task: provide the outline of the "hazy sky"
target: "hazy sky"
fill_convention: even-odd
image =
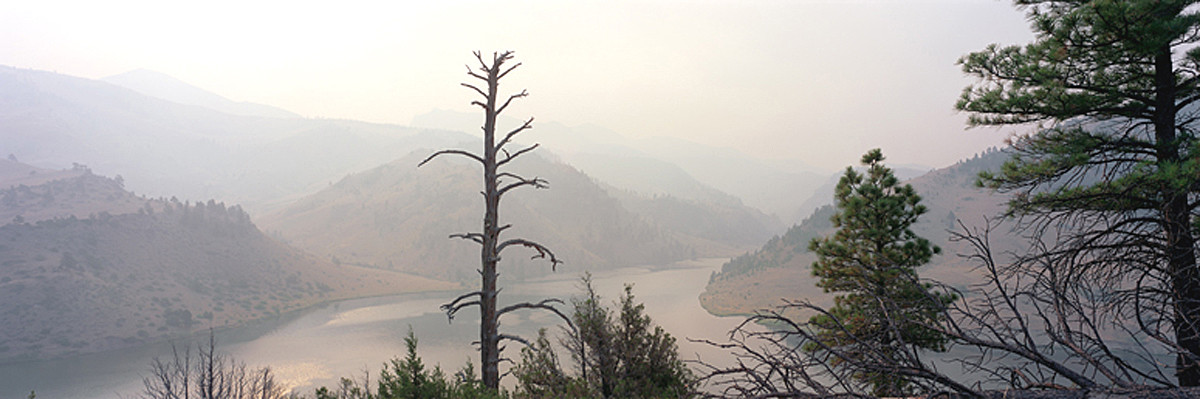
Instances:
[[[509,113],[572,125],[597,123],[630,137],[679,136],[706,144],[733,147],[760,157],[804,159],[813,165],[833,169],[855,162],[868,148],[881,147],[893,162],[942,166],[1002,141],[1006,134],[990,129],[963,130],[965,117],[952,107],[968,79],[954,63],[962,55],[992,43],[1019,44],[1032,40],[1024,14],[1004,0],[729,1],[648,1],[632,2],[552,1],[298,1],[89,1],[19,0],[0,3],[0,64],[99,78],[140,68],[162,72],[235,100],[272,104],[307,116],[407,124],[413,117],[436,108],[471,111],[472,92],[458,85],[466,79],[464,64],[475,65],[470,51],[515,50],[522,67],[503,83],[502,90],[515,93],[526,87],[532,95]]]

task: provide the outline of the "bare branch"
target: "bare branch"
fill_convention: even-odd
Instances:
[[[472,159],[482,164],[486,163],[482,158],[474,154],[467,151],[461,150],[440,150],[431,155],[424,160],[418,164],[418,167],[422,166],[431,160],[439,156],[447,154],[455,154],[464,156]]]
[[[544,189],[549,188],[548,181],[536,177],[532,179],[527,179],[513,175],[518,181],[506,185],[498,190],[498,195],[503,195],[509,191],[518,187],[525,186],[532,186],[539,189]]]
[[[533,249],[539,253],[530,258],[532,259],[539,259],[537,258],[548,259],[552,264],[552,271],[556,269],[556,265],[561,263],[549,249],[538,243],[524,239],[510,239],[498,245],[496,252],[501,253],[506,248],[512,245],[521,245],[525,247]]]
[[[498,334],[498,341],[509,340],[519,342],[527,346],[531,346],[531,343],[527,340],[521,337],[513,335],[507,334]]]
[[[529,152],[537,148],[540,144],[534,144],[507,156],[502,160],[497,161],[497,166],[501,166],[508,163],[519,156]]]
[[[474,51],[473,53],[480,65],[480,69],[485,72],[490,72],[491,68],[484,60],[480,51]],[[495,62],[495,58],[493,64],[493,66]]]
[[[525,302],[513,304],[505,307],[497,311],[497,317],[499,317],[510,312],[523,309],[540,309],[549,311],[553,313],[563,320],[572,330],[576,329],[570,318],[556,308],[549,304],[557,304],[564,305],[563,301],[555,298],[550,299],[546,299],[536,303]]]
[[[514,99],[516,99],[528,96],[528,92],[526,90],[522,90],[522,92],[518,94],[512,95],[496,110],[496,114],[498,115],[504,112],[504,111]]]
[[[457,233],[449,235],[449,238],[459,238],[468,240],[473,241],[480,244],[483,244],[483,235],[479,233]]]
[[[522,63],[517,63],[503,72],[498,75],[498,79],[501,79],[510,72],[518,67],[522,65]]]
[[[531,129],[534,118],[530,117],[529,119],[524,122],[521,126],[513,130],[506,134],[504,138],[498,143],[496,147],[500,149],[505,151],[506,155],[508,155],[507,150],[504,150],[504,146],[511,142],[512,138],[519,133],[527,129]]]
[[[487,78],[476,73],[474,71],[469,65],[465,65],[467,70],[468,75],[484,81],[486,82]],[[487,72],[486,67],[485,68],[481,68],[485,73]],[[486,95],[483,96],[486,97]]]
[[[460,83],[461,86],[467,87],[474,90],[476,92],[482,96],[486,98],[487,94],[476,86],[466,83]]]
[[[474,291],[459,296],[449,303],[441,305],[441,309],[446,313],[449,321],[453,320],[455,313],[465,307],[470,306],[478,306],[481,304],[479,299],[473,301],[463,302],[465,300],[472,297],[476,297],[482,299],[484,295],[482,291]]]

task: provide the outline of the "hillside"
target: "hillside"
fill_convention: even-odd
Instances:
[[[58,173],[64,177],[33,185],[0,184],[0,213],[13,222],[0,226],[0,318],[6,321],[0,329],[0,362],[57,357],[115,349],[278,315],[326,301],[344,298],[427,290],[454,289],[456,285],[401,273],[334,265],[270,239],[260,232],[241,208],[213,201],[194,203],[138,197],[122,189],[119,181],[95,175],[86,170],[60,172],[37,171],[37,175]],[[2,169],[15,169],[17,165],[5,164]]]
[[[818,209],[802,222],[781,235],[770,240],[758,250],[738,257],[723,265],[721,272],[714,274],[700,299],[707,310],[716,315],[747,314],[780,304],[781,298],[813,300],[818,303],[827,303],[830,297],[815,285],[816,279],[810,275],[810,266],[817,259],[808,250],[808,243],[814,238],[833,233],[833,227],[829,219],[836,209],[828,205]],[[957,255],[968,249],[949,241],[949,231],[956,228],[956,219],[970,226],[982,226],[986,217],[994,217],[1004,210],[1004,197],[974,186],[975,178],[981,170],[996,170],[1008,155],[999,151],[992,151],[941,169],[934,170],[908,181],[922,197],[922,202],[929,210],[914,227],[914,231],[942,248],[942,254],[934,257],[931,263],[917,269],[920,276],[959,286],[972,283],[971,266]],[[1021,243],[1019,238],[1004,231],[996,231],[992,236],[994,250],[1018,249]]]
[[[352,121],[233,114],[219,111],[240,112],[246,108],[229,100],[212,100],[210,95],[191,102],[174,94],[201,91],[193,87],[174,87],[164,92],[143,89],[181,102],[154,97],[104,81],[79,78],[48,72],[0,66],[0,137],[5,141],[4,156],[11,154],[27,164],[50,169],[70,168],[75,163],[86,165],[100,175],[123,176],[127,188],[146,195],[187,198],[212,198],[241,205],[256,214],[316,191],[347,174],[375,167],[419,147],[442,147],[470,138],[466,134],[446,132],[428,135],[426,130]],[[198,105],[212,101],[234,106],[234,110]]]
[[[197,88],[170,76],[158,72],[142,69],[127,72],[100,79],[150,96],[182,104],[200,106],[231,115],[254,116],[277,118],[299,118],[299,115],[279,108],[261,104],[233,101],[211,92]]]
[[[689,236],[739,248],[752,247],[771,237],[776,232],[782,230],[782,225],[776,217],[767,215],[756,209],[745,206],[735,199],[728,201],[712,201],[690,200],[669,195],[648,196],[625,190],[611,189],[607,192],[617,198],[626,209],[666,229]]]
[[[722,202],[732,196],[742,203],[791,224],[800,219],[796,205],[798,199],[809,198],[817,186],[828,177],[828,173],[809,166],[798,160],[761,160],[728,148],[712,147],[681,139],[657,137],[634,139],[595,125],[568,126],[557,123],[538,123],[536,128],[524,135],[525,139],[540,143],[562,157],[563,161],[576,166],[589,175],[620,188],[646,195],[670,195],[682,199],[706,202]],[[474,133],[478,131],[478,115],[438,110],[414,118],[410,125]],[[520,125],[517,120],[502,118],[501,125]]]
[[[478,131],[478,114],[432,113],[433,121],[413,120],[419,128],[341,120],[305,119],[282,111],[229,100],[164,75],[148,71],[136,71],[99,80],[84,79],[48,72],[0,66],[0,135],[7,143],[5,150],[23,162],[43,168],[60,169],[82,164],[101,175],[122,176],[126,188],[152,196],[213,199],[241,205],[256,216],[267,214],[327,187],[349,174],[376,167],[419,148],[443,148],[474,140],[470,134]],[[784,169],[768,167],[742,156],[707,147],[687,148],[701,152],[684,157],[684,168],[666,159],[680,155],[668,145],[641,145],[597,126],[567,127],[557,123],[539,123],[529,133],[549,151],[596,179],[646,197],[668,196],[696,204],[713,205],[718,212],[742,212],[754,204],[714,187],[705,180],[719,175],[728,181],[757,180],[756,187],[808,187],[775,172]],[[694,167],[706,161],[721,160],[721,168],[735,170],[753,164],[744,177],[730,179],[727,172],[697,175]],[[755,220],[768,228],[767,237],[783,231],[785,224],[754,215]],[[793,190],[777,195],[789,203],[808,194]],[[761,240],[760,235],[741,235],[744,244]],[[437,130],[449,127],[468,132]],[[654,153],[633,148],[654,148]]]
[[[386,165],[351,176],[276,213],[264,216],[259,222],[266,230],[283,237],[290,243],[343,263],[402,270],[427,276],[458,281],[475,281],[479,246],[469,241],[447,239],[450,234],[479,230],[482,210],[478,166],[453,158],[441,158],[422,167],[415,166],[432,151],[417,151]],[[650,211],[645,217],[630,211],[589,177],[571,167],[532,154],[512,163],[513,171],[549,180],[549,190],[522,189],[509,193],[501,203],[500,222],[514,225],[504,233],[506,237],[523,237],[545,244],[566,262],[557,271],[571,273],[625,266],[662,264],[702,256],[727,256],[743,247],[678,232],[652,220]],[[539,260],[531,261],[529,252],[513,248],[502,261],[502,277],[519,279],[552,273],[548,264]]]
[[[123,189],[121,180],[94,175],[84,167],[68,170],[55,171],[40,169],[8,160],[0,160],[0,182],[6,183],[8,187],[0,189],[0,222],[22,223],[74,217],[85,217],[102,213],[116,214],[135,213],[142,209],[148,201]],[[10,174],[5,171],[29,170],[29,173]]]

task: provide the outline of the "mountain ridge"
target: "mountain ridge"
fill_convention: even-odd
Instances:
[[[145,69],[137,69],[103,78],[99,80],[127,88],[146,95],[182,104],[200,106],[231,115],[276,118],[302,118],[299,114],[269,105],[231,100],[220,95],[200,88],[168,75],[158,72]]]
[[[531,142],[538,142],[562,157],[565,162],[580,167],[584,172],[601,178],[619,188],[633,190],[647,195],[668,194],[683,198],[705,200],[690,187],[682,191],[656,185],[657,181],[626,173],[614,167],[625,161],[641,162],[650,177],[673,173],[672,168],[685,172],[689,178],[713,190],[737,197],[746,205],[777,216],[785,223],[797,222],[796,198],[809,198],[812,194],[811,189],[826,178],[826,174],[797,160],[762,160],[751,157],[731,148],[713,147],[681,139],[658,137],[631,139],[605,128],[593,125],[568,126],[560,123],[537,123],[522,139]],[[411,125],[472,133],[478,131],[478,122],[473,115],[447,110],[435,110],[413,118]],[[498,122],[503,125],[520,124],[515,118],[503,118]]]
[[[0,66],[0,136],[6,140],[6,151],[25,163],[44,168],[59,169],[80,163],[105,176],[121,175],[130,189],[153,196],[179,196],[185,198],[212,198],[240,204],[257,213],[279,206],[279,199],[303,196],[344,175],[384,163],[418,146],[451,146],[469,135],[444,132],[428,136],[429,129],[416,129],[401,126],[331,119],[275,118],[232,115],[196,105],[187,105],[149,96],[115,84],[54,73]]]

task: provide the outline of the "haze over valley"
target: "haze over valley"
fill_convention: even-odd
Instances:
[[[158,73],[137,71],[98,81],[33,70],[1,68],[4,133],[12,137],[11,156],[2,162],[4,237],[3,316],[21,328],[5,328],[0,357],[6,362],[55,359],[187,337],[208,329],[240,326],[345,298],[469,287],[477,277],[474,244],[446,237],[478,228],[477,169],[468,162],[452,160],[416,166],[437,148],[471,148],[478,136],[468,132],[475,115],[442,110],[419,116],[408,126],[302,118],[273,107],[234,102]],[[552,122],[540,124],[527,139],[545,147],[511,166],[518,173],[547,179],[550,190],[516,191],[500,209],[506,220],[519,221],[511,233],[538,238],[566,262],[555,270],[519,251],[505,259],[503,281],[516,282],[542,278],[569,279],[582,273],[710,258],[728,259],[751,251],[781,233],[802,213],[808,217],[781,237],[785,240],[827,217],[834,174],[793,161],[798,168],[676,138],[631,139],[599,126],[571,127]],[[810,292],[806,256],[747,268],[745,255],[724,266],[699,299],[709,311],[719,315],[748,313],[792,292]],[[997,207],[942,210],[941,194],[960,199],[972,176],[959,165],[914,180],[930,196],[937,218],[921,231],[939,237],[959,213],[987,214]],[[932,272],[951,276],[962,266],[947,265]],[[922,175],[922,170],[900,168],[902,175]],[[763,250],[754,251],[753,258],[774,257]]]
[[[4,249],[4,316],[22,328],[6,328],[0,355],[6,362],[57,358],[139,345],[274,317],[342,298],[454,288],[474,282],[476,253],[471,242],[447,239],[448,234],[471,231],[479,221],[475,168],[462,161],[436,162],[418,169],[417,164],[437,148],[471,148],[477,136],[463,131],[476,116],[443,110],[417,117],[413,127],[302,118],[271,107],[231,101],[158,73],[138,71],[98,81],[39,71],[7,67],[0,69],[2,120],[12,156],[4,162]],[[515,171],[547,179],[552,189],[515,192],[500,211],[516,222],[513,233],[538,238],[566,261],[554,271],[520,251],[505,259],[504,281],[570,276],[642,265],[663,265],[698,258],[728,258],[748,251],[785,230],[790,220],[830,200],[813,197],[833,175],[813,167],[787,168],[728,149],[709,147],[679,139],[630,139],[598,126],[570,127],[552,122],[539,125],[526,140],[538,140],[545,149],[513,165]]]
[[[984,0],[677,2],[297,4],[264,1],[178,6],[121,1],[111,4],[13,4],[0,9],[0,241],[0,398],[169,398],[178,388],[206,398],[207,381],[226,381],[220,398],[384,399],[398,397],[510,398],[735,397],[904,397],[948,393],[985,397],[1050,389],[1121,395],[1157,389],[1200,395],[1200,329],[1188,330],[1200,316],[1196,237],[1200,237],[1200,148],[1192,128],[1200,90],[1196,4],[1141,0],[1017,5]],[[1123,19],[1130,14],[1151,22],[1184,14],[1151,30]]]

